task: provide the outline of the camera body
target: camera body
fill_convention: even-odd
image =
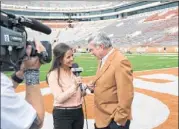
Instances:
[[[0,59],[1,71],[10,71],[15,69],[16,70],[18,69],[22,61],[22,60],[26,55],[26,47],[31,44],[32,48],[31,56],[39,56],[40,61],[42,64],[46,63],[50,63],[50,62],[52,58],[52,49],[51,44],[47,41],[41,41],[42,45],[45,47],[46,51],[39,54],[38,54],[36,49],[35,48],[35,43],[32,41],[27,41],[27,33],[25,29],[25,25],[28,25],[28,27],[32,27],[33,29],[33,23],[31,23],[27,20],[30,20],[23,17],[16,17],[16,16],[12,14],[8,14],[4,13],[4,15],[1,11],[1,22],[0,20],[1,34],[0,53]],[[26,20],[24,20],[22,22],[22,18]],[[35,23],[42,24],[38,22],[37,22]]]

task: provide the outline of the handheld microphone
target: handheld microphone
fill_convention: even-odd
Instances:
[[[72,69],[73,74],[78,77],[79,75],[80,77],[80,74],[83,70],[83,68],[78,66],[78,64],[77,63],[73,63],[72,66],[71,71]],[[81,91],[84,91],[88,94],[95,92],[93,91],[91,91],[90,87],[89,89],[87,85],[83,85],[82,83],[78,86],[80,86]],[[87,113],[86,110],[86,103],[84,97],[83,98],[83,99],[85,107],[84,112],[85,112],[86,120],[87,129],[88,129]]]
[[[72,69],[73,74],[78,77],[79,75],[80,77],[80,74],[83,70],[83,68],[78,66],[78,64],[77,63],[73,63],[72,66],[71,71]],[[87,90],[88,89],[89,90],[88,93],[90,92],[91,93],[95,92],[91,89],[87,87],[89,86],[82,84],[79,85],[81,90],[86,89]]]
[[[78,64],[77,63],[73,63],[72,66],[71,71],[72,69],[73,74],[78,77],[79,75],[80,77],[80,74],[83,70],[83,68],[78,66]]]

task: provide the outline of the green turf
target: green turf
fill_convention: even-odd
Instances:
[[[135,56],[127,55],[127,56],[131,63],[134,71],[150,70],[154,69],[169,68],[174,67],[178,67],[178,55],[158,55],[149,54],[145,55],[133,55]]]
[[[176,54],[169,54],[171,55],[163,54],[140,54],[142,55],[137,54],[134,54],[130,55],[126,55],[130,61],[132,65],[133,70],[136,71],[148,70],[157,69],[174,67],[178,67],[178,55]],[[83,67],[84,70],[82,74],[80,75],[85,76],[90,76],[95,75],[97,67],[97,59],[93,56],[89,54],[83,53],[85,54],[76,54],[75,57],[75,62],[79,64],[80,67]],[[51,65],[52,64],[46,64],[42,66],[40,70],[40,79],[41,81],[45,80],[46,76],[47,73]],[[9,76],[12,73],[8,73]]]

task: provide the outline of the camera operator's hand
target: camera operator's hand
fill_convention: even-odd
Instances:
[[[30,57],[32,49],[32,46],[28,45],[26,51],[27,57],[25,59],[23,63],[25,68],[24,75],[26,86],[26,99],[33,107],[36,111],[37,112],[37,116],[36,120],[35,125],[37,128],[41,128],[43,124],[45,112],[44,108],[43,99],[40,89],[40,73],[39,69],[41,65],[40,60],[38,56],[32,57]],[[35,46],[38,54],[42,52],[46,50],[45,49],[43,45],[39,42],[35,40]]]
[[[18,83],[22,83],[24,78],[24,64],[22,63],[20,67],[19,71],[18,71],[11,75],[12,80],[13,84],[13,87],[16,88],[18,88],[16,87],[20,84]]]
[[[41,65],[39,59],[39,57],[38,56],[32,57],[30,57],[32,49],[32,46],[28,45],[26,51],[27,56],[24,60],[23,64],[25,69],[39,69]],[[40,52],[46,51],[45,48],[39,41],[35,40],[35,45],[37,52],[38,53],[42,53]]]
[[[20,67],[19,71],[16,72],[16,76],[21,79],[23,79],[24,73],[24,63],[22,63]]]
[[[36,49],[38,53],[40,53],[47,50],[45,48],[40,41],[34,39]]]
[[[20,67],[19,71],[18,71],[11,76],[12,78],[13,84],[14,86],[12,87],[16,88],[18,85],[18,84],[22,82],[24,78],[24,70],[27,69],[37,69],[37,70],[39,69],[41,65],[38,57],[37,56],[35,57],[30,57],[32,49],[32,46],[30,45],[28,45],[26,51],[27,58],[26,56],[25,58],[22,62],[20,66]],[[37,52],[37,53],[41,53],[41,52],[45,51],[45,49],[43,45],[42,46],[41,42],[37,41],[35,41],[35,45]]]

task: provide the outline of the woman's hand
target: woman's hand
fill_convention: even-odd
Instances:
[[[82,80],[81,77],[76,77],[75,80],[77,84],[78,85],[82,84]]]
[[[80,86],[81,83],[82,85],[81,77],[75,77],[73,81],[74,81],[74,88],[77,90]]]

